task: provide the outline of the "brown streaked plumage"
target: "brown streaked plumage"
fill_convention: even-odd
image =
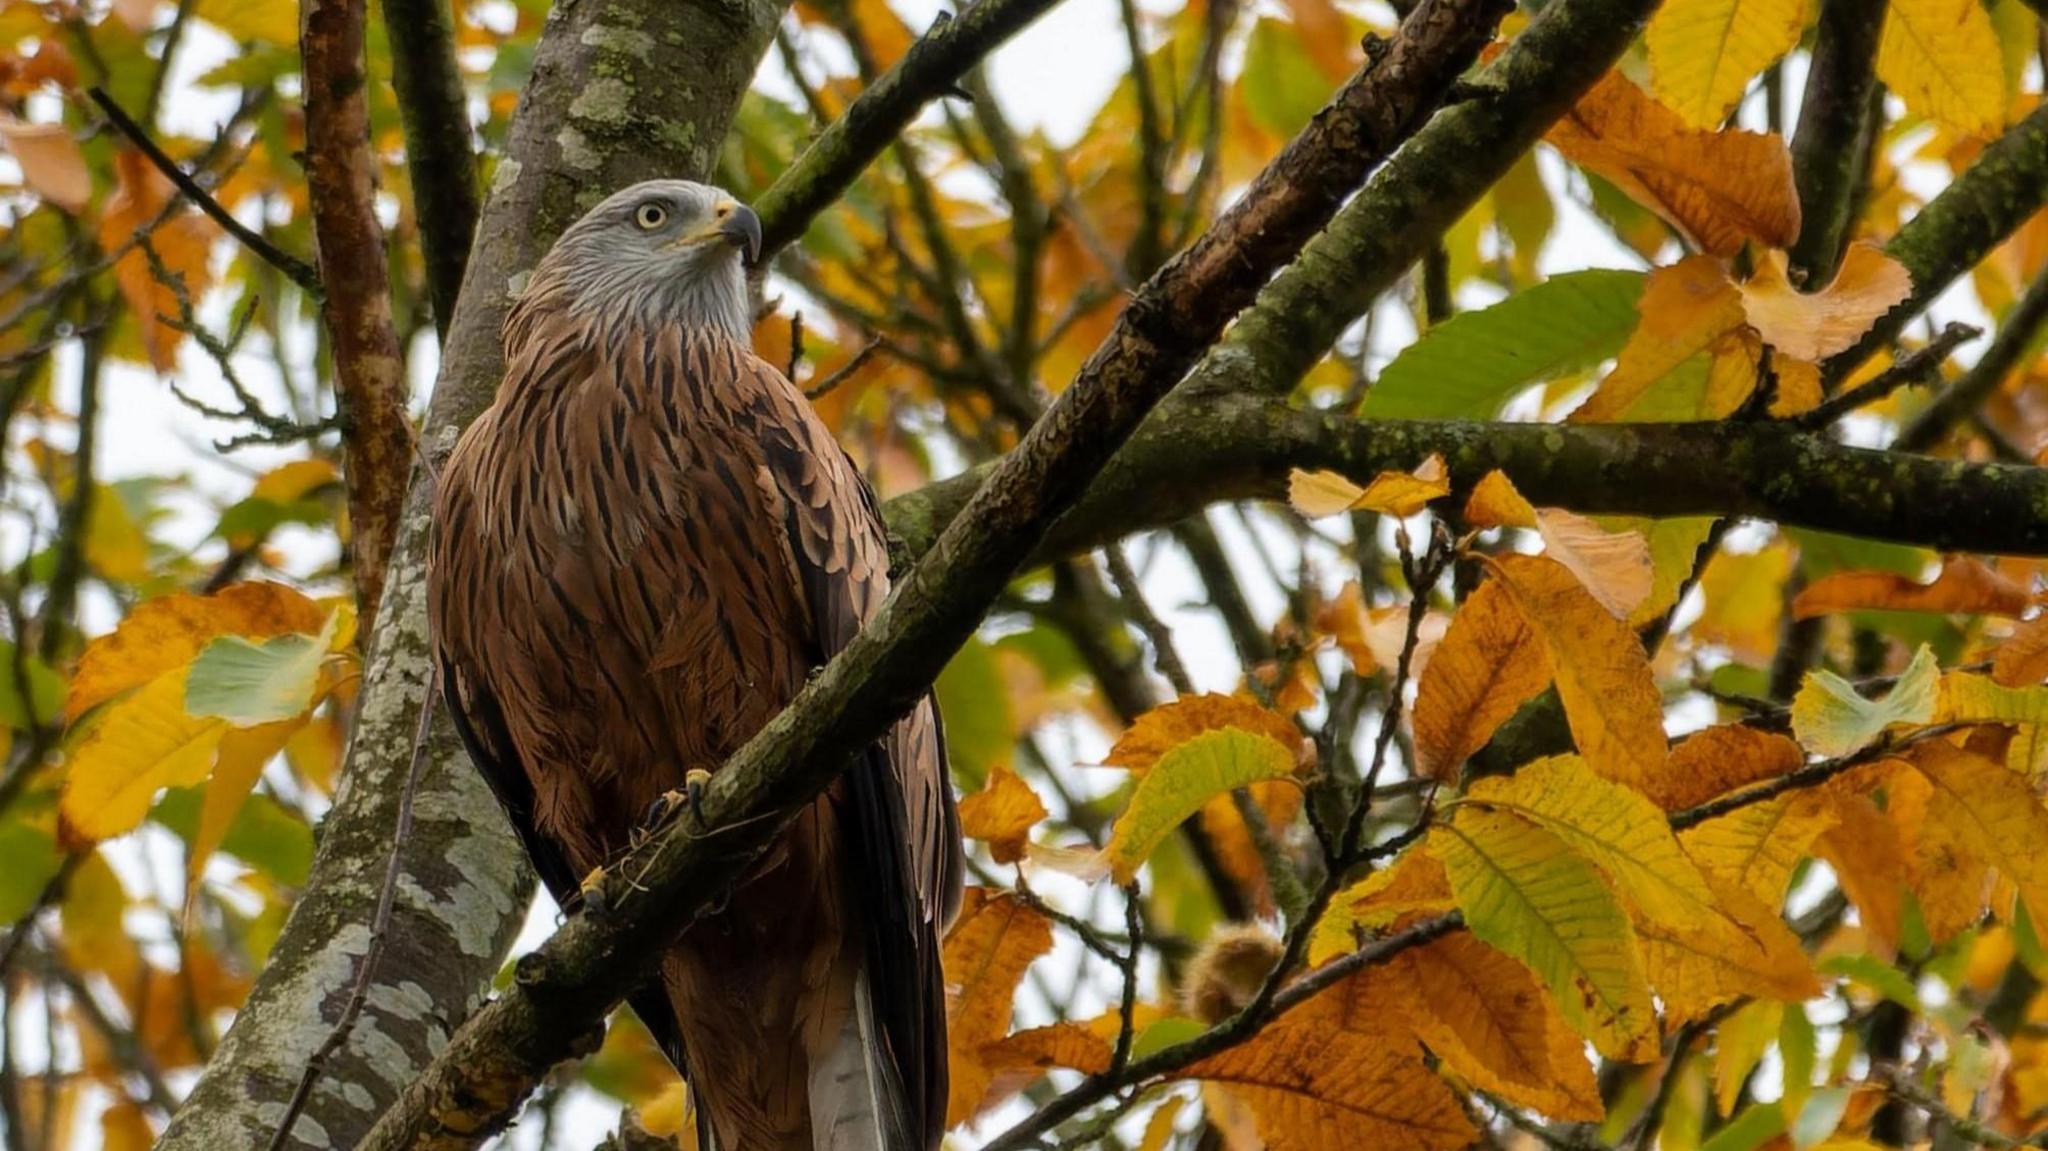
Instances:
[[[714,769],[759,729],[879,606],[888,588],[884,531],[868,488],[800,393],[747,345],[748,294],[737,249],[759,244],[759,222],[716,188],[662,180],[617,193],[571,227],[534,272],[506,322],[507,373],[492,406],[468,429],[441,474],[429,571],[430,613],[447,704],[557,901],[574,906],[578,877],[616,857],[653,803],[697,769]],[[663,960],[660,984],[633,995],[633,1006],[692,1085],[701,1133],[722,1151],[928,1151],[942,1133],[948,1088],[938,937],[959,901],[959,836],[935,708],[928,699],[805,811],[718,913],[696,922]]]

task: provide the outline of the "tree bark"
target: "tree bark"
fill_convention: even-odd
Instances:
[[[427,446],[439,456],[489,400],[502,371],[499,329],[513,292],[559,231],[606,193],[644,178],[706,174],[782,10],[778,0],[588,0],[555,8],[545,28],[505,155],[498,165],[445,349],[427,425]],[[324,821],[312,876],[233,1027],[157,1145],[166,1151],[264,1146],[312,1052],[327,1038],[348,994],[367,940],[428,675],[423,563],[431,492],[415,481],[400,524],[340,791]],[[480,1000],[528,906],[533,883],[499,810],[444,724],[437,724],[415,802],[415,826],[404,851],[394,917],[367,1006],[291,1130],[290,1147],[352,1147]]]

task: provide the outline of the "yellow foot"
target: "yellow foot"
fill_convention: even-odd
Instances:
[[[693,768],[686,771],[684,786],[664,793],[651,804],[634,836],[635,843],[663,827],[679,812],[688,810],[694,827],[702,830],[701,802],[703,790],[711,778],[711,771],[701,768]]]
[[[583,877],[579,883],[579,892],[583,909],[593,914],[602,915],[606,906],[603,888],[605,873],[603,867],[594,868]]]

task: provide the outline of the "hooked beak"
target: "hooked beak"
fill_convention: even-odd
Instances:
[[[746,205],[732,204],[724,213],[716,227],[717,233],[735,247],[742,249],[746,263],[751,266],[756,262],[762,249],[763,239],[761,223],[756,213]]]

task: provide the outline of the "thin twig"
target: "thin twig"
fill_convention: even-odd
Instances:
[[[1898,361],[1879,375],[1854,389],[1836,395],[1792,419],[1796,426],[1809,431],[1828,427],[1847,415],[1882,399],[1902,387],[1925,384],[1935,377],[1942,363],[1957,346],[1981,334],[1981,329],[1961,322],[1951,322],[1926,345]]]
[[[87,92],[118,131],[132,143],[180,192],[242,245],[282,273],[300,288],[316,298],[323,296],[323,289],[317,272],[310,263],[283,251],[266,238],[245,226],[223,206],[192,176],[186,173],[149,135],[145,128],[128,115],[102,88],[92,87]]]
[[[881,338],[872,338],[857,351],[848,361],[808,387],[805,391],[806,399],[816,400],[831,392],[859,371],[871,356],[884,347]]]

